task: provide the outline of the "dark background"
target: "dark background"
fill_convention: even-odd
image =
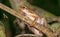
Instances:
[[[35,5],[48,11],[58,16],[60,16],[60,5],[59,0],[28,0],[33,2],[30,3],[34,5]],[[8,0],[0,0],[1,2],[10,7],[10,4]]]
[[[29,0],[29,2],[32,1],[31,4],[39,7],[47,11],[52,12],[50,13],[57,15],[55,16],[60,16],[60,5],[59,0]],[[13,21],[15,17],[7,13],[1,9],[0,10],[0,19],[4,18],[3,17],[2,13],[3,14],[4,13],[8,15],[9,17],[10,22],[10,26],[12,30],[12,31],[14,35],[14,31],[15,31],[12,25],[13,25],[12,21],[13,23],[12,19]],[[0,2],[10,7],[11,8],[10,4],[8,0],[0,0]]]
[[[31,4],[35,5],[46,10],[47,11],[48,11],[58,16],[60,16],[60,2],[59,4],[60,1],[58,0],[30,0],[33,1]]]

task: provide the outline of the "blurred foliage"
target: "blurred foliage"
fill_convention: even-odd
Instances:
[[[48,11],[58,16],[60,16],[60,8],[58,4],[59,4],[58,1],[60,0],[30,0],[32,1],[31,4],[35,5]],[[30,2],[30,1],[29,0],[29,2]]]
[[[60,16],[60,9],[58,3],[59,5],[58,1],[60,0],[30,0],[32,1],[31,4],[39,7],[45,9],[45,10],[50,12],[58,16]],[[7,26],[7,29],[10,25],[11,30],[14,36],[14,34],[15,30],[13,24],[14,23],[12,23],[15,18],[15,17],[11,15],[0,9],[0,21],[3,17],[3,13],[5,13],[9,18],[9,24],[5,26]],[[8,0],[0,0],[0,2],[10,7],[11,8],[10,4]],[[54,26],[53,24],[51,28],[54,28],[52,30],[58,29],[57,28],[57,24],[60,28],[60,23],[54,23]],[[6,22],[5,20],[4,22]],[[30,2],[30,1],[29,0],[29,2]],[[8,25],[9,25],[9,26],[8,27]],[[5,35],[5,34],[4,33],[4,35]]]
[[[0,37],[6,37],[5,30],[5,29],[4,25],[2,21],[0,21]]]
[[[60,0],[30,0],[32,1],[31,4],[35,5],[48,11],[58,16],[60,16],[60,9],[58,3],[59,5],[58,1]],[[10,7],[11,7],[9,1],[7,0],[0,0],[2,3]],[[29,0],[29,2],[30,2],[30,1]]]
[[[14,35],[15,30],[13,25],[13,21],[15,18],[15,17],[5,11],[1,9],[0,10],[0,16],[1,14],[0,19],[1,20],[5,23],[3,24],[7,24],[5,26],[6,28],[10,28],[11,30],[12,35]],[[9,1],[10,0],[0,0],[0,2],[11,8]],[[9,21],[7,20],[4,21],[3,17],[4,19],[3,14],[3,13],[7,15],[9,19]],[[9,32],[8,31],[8,33],[9,33]]]
[[[51,29],[54,31],[58,30],[59,26],[60,28],[60,23],[55,23],[51,25]]]

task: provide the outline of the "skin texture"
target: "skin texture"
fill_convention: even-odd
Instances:
[[[20,9],[25,15],[25,16],[33,21],[32,23],[34,24],[34,21],[36,24],[36,22],[42,25],[48,26],[47,25],[45,17],[40,17],[33,11],[27,7],[21,6],[20,5]]]
[[[32,27],[36,22],[40,25],[42,25],[46,27],[47,27],[46,19],[44,17],[40,18],[39,17],[39,16],[35,14],[37,13],[33,13],[35,12],[26,7],[21,6],[20,9],[24,14],[27,14],[25,16],[32,20],[33,21],[30,26],[27,27],[35,34],[38,35],[43,36],[42,32],[38,32],[40,31]]]

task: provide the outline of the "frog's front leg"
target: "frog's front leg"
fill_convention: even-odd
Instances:
[[[33,22],[29,25],[31,26],[34,26],[38,18],[39,17],[33,16],[34,18]]]
[[[35,28],[31,26],[27,25],[30,31],[36,35],[43,36],[43,33],[38,30]]]

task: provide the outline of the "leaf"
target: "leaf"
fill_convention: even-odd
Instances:
[[[5,30],[4,24],[0,21],[0,37],[6,37]]]

